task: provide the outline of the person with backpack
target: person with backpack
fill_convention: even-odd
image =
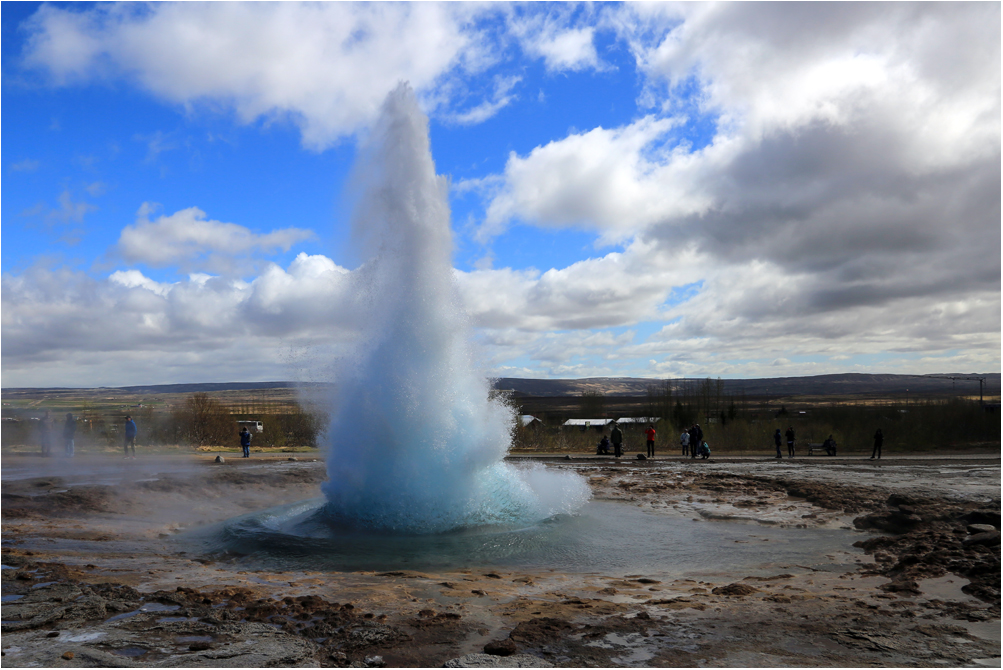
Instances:
[[[251,441],[251,435],[246,426],[241,428],[240,437],[240,444],[243,451],[243,458],[249,458],[249,452]]]
[[[783,438],[782,437],[780,428],[777,428],[774,434],[774,438],[776,450],[776,458],[782,458],[782,454],[781,450],[782,442]]]
[[[680,435],[680,440],[682,451],[682,456],[689,456],[690,434],[688,430],[684,430]]]

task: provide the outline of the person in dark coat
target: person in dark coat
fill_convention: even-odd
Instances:
[[[822,446],[827,456],[836,456],[837,452],[837,447],[836,442],[831,434],[824,442]]]
[[[132,447],[132,457],[135,458],[135,443],[137,432],[138,432],[137,427],[133,419],[127,415],[125,419],[124,432],[124,445],[125,457],[129,458],[129,448]]]
[[[792,426],[789,426],[785,434],[787,442],[788,450],[788,454],[790,458],[793,458],[795,454],[795,432]]]
[[[597,455],[609,455],[610,443],[609,437],[604,434],[597,446]]]
[[[874,445],[871,458],[869,459],[881,459],[881,452],[883,441],[883,434],[881,429],[879,428],[876,432],[874,436]]]
[[[52,437],[51,433],[52,427],[52,423],[50,419],[50,413],[47,409],[39,421],[38,432],[41,452],[42,456],[48,457],[51,456],[52,444]]]
[[[699,425],[700,424],[694,424],[695,435],[691,437],[691,450],[694,459],[697,455],[693,449],[694,443],[698,448],[702,446],[704,439],[704,433]],[[693,439],[695,436],[695,441]]]
[[[65,455],[69,457],[74,457],[74,442],[76,427],[76,422],[72,414],[67,412],[64,424],[63,433],[65,451]]]
[[[243,426],[240,435],[240,442],[243,452],[243,458],[249,458],[249,451],[251,440],[251,435],[246,426]]]
[[[614,456],[618,458],[622,456],[623,451],[622,450],[623,435],[618,426],[614,422],[610,437],[610,438],[614,448]]]
[[[777,428],[774,434],[774,438],[776,450],[776,458],[782,458],[782,454],[781,450],[782,442],[783,438],[781,434],[781,429]]]

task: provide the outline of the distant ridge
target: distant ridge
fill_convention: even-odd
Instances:
[[[80,392],[84,390],[105,392],[110,395],[167,394],[249,390],[262,390],[292,388],[315,388],[329,385],[321,383],[306,383],[282,381],[271,381],[267,382],[240,382],[171,384],[116,387],[73,388],[67,387],[35,388],[30,387],[8,388],[3,388],[1,392],[5,394],[34,393],[48,393],[52,394]]]
[[[779,396],[790,395],[827,395],[921,393],[944,393],[953,390],[970,394],[979,392],[979,383],[975,381],[953,381],[942,377],[986,377],[984,392],[988,394],[999,394],[1001,374],[997,373],[945,373],[941,375],[922,376],[887,374],[846,373],[799,377],[744,379],[721,379],[724,392],[728,394],[765,395]],[[610,396],[631,396],[646,395],[648,387],[660,385],[667,380],[642,378],[529,379],[513,378],[500,378],[494,381],[495,389],[512,391],[519,395],[540,397],[578,395],[587,390],[599,390]],[[670,380],[674,386],[684,385],[692,388],[703,382],[703,378],[675,379]]]
[[[1000,392],[1001,374],[997,373],[944,373],[940,375],[922,376],[887,374],[850,373],[797,377],[721,380],[724,392],[730,394],[782,396],[791,395],[820,395],[930,393],[958,392],[970,395],[979,393],[978,383],[974,381],[953,381],[942,377],[986,377],[985,394],[997,396]],[[494,389],[511,391],[521,396],[554,397],[579,395],[586,390],[598,390],[610,396],[645,396],[649,387],[663,384],[663,379],[620,377],[602,377],[577,379],[546,379],[498,378],[493,381]],[[5,388],[0,391],[5,395],[74,393],[86,390],[97,391],[110,395],[142,395],[296,388],[322,389],[333,384],[313,382],[269,381],[265,382],[237,382],[143,385],[120,387],[99,387],[88,389],[63,387],[41,388]],[[669,379],[677,388],[680,384],[694,387],[703,382],[704,378]]]

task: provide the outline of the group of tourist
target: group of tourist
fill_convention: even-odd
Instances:
[[[623,433],[615,421],[609,436],[603,435],[597,447],[597,455],[610,455],[610,450],[612,447],[614,457],[620,458],[623,454]],[[655,439],[656,433],[653,424],[649,424],[644,433],[646,440],[646,458],[653,458],[655,455]]]
[[[680,442],[683,456],[689,456],[694,459],[698,456],[704,459],[710,458],[710,449],[708,444],[704,440],[704,434],[702,429],[698,424],[694,424],[680,434]]]
[[[710,458],[710,450],[699,424],[694,424],[680,434],[680,443],[683,457],[688,456],[694,459],[698,456],[704,459]],[[597,447],[597,455],[610,455],[610,448],[618,459],[623,453],[623,435],[615,421],[610,436],[603,435]],[[778,427],[773,436],[776,449],[776,458],[783,458],[781,448],[786,439],[788,458],[794,458],[796,449],[796,431],[790,425],[783,435]],[[649,424],[645,432],[647,452],[645,458],[653,458],[655,454],[655,438],[656,432],[653,425]],[[874,448],[870,459],[880,459],[884,435],[879,427],[874,436]],[[837,456],[837,444],[831,433],[821,446],[828,456]]]
[[[52,456],[53,441],[55,422],[49,418],[51,413],[47,410],[39,420],[38,433],[41,455],[45,457]],[[75,439],[77,427],[77,422],[72,413],[68,412],[63,423],[62,434],[65,457],[73,457],[75,453]],[[129,459],[131,447],[131,458],[135,458],[136,437],[138,432],[137,426],[132,417],[127,415],[124,422],[124,445],[125,457]]]

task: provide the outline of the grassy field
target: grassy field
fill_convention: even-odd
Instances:
[[[802,453],[809,443],[820,443],[831,434],[844,454],[870,452],[875,429],[883,428],[886,451],[943,452],[999,452],[1000,445],[999,396],[985,398],[998,409],[987,412],[972,395],[942,396],[907,394],[880,396],[858,394],[837,396],[681,397],[670,399],[680,405],[650,396],[520,397],[510,399],[517,413],[535,415],[543,421],[543,427],[514,430],[513,453],[593,453],[601,434],[593,430],[565,429],[560,426],[568,418],[658,416],[658,453],[677,453],[679,430],[699,421],[714,454],[772,453],[774,430],[794,426]],[[30,453],[39,451],[38,420],[47,410],[54,425],[53,452],[62,452],[59,436],[64,415],[71,412],[77,419],[76,450],[82,453],[121,453],[121,430],[126,414],[132,415],[139,426],[138,446],[146,453],[190,453],[195,447],[180,445],[171,424],[190,397],[190,393],[132,394],[113,389],[72,390],[4,392],[3,402],[3,429],[0,441],[4,453]],[[233,420],[262,420],[266,433],[253,435],[252,448],[255,452],[289,453],[315,449],[324,438],[303,428],[305,416],[314,427],[326,425],[326,415],[290,388],[238,391],[232,390],[209,392]],[[628,451],[644,451],[643,426],[624,428]],[[235,427],[226,444],[200,447],[218,453],[239,453]]]

